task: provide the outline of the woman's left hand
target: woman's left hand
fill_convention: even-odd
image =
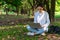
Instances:
[[[45,27],[45,25],[42,25],[42,27]]]
[[[43,25],[41,26],[44,27],[47,25],[45,24]]]

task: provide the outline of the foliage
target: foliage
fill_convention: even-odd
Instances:
[[[22,0],[3,0],[8,4],[10,4],[16,6],[20,6],[22,4],[21,1]]]
[[[60,10],[60,0],[56,0],[56,8],[55,6],[56,10],[55,8],[56,12],[59,12]]]
[[[27,0],[27,1],[31,7],[32,5],[33,7],[33,0]]]

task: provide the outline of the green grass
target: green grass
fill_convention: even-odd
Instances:
[[[55,18],[60,18],[60,12],[55,12]]]
[[[53,22],[52,24],[55,26],[60,26],[60,22]]]
[[[5,40],[14,40],[12,39],[19,40],[38,40],[40,38],[41,39],[42,37],[42,40],[48,40],[48,36],[43,36],[39,35],[33,36],[24,35],[25,32],[28,32],[27,28],[26,30],[26,25],[20,24],[19,25],[11,26],[13,27],[9,26],[3,26],[1,27],[0,25],[1,28],[6,27],[4,29],[0,29],[0,40],[4,39]],[[60,26],[60,23],[56,22],[52,23],[57,26]],[[59,38],[60,36],[58,36],[58,33],[57,35]],[[49,35],[48,33],[47,35]],[[7,28],[8,27],[10,28]]]
[[[11,39],[9,40],[13,40],[13,36],[16,40],[37,40],[37,36],[33,37],[30,37],[26,35],[24,35],[24,32],[28,32],[26,28],[24,26],[23,28],[23,24],[21,27],[12,28],[8,29],[4,29],[0,30],[0,39],[2,40],[4,38],[6,40]],[[8,38],[9,35],[10,38]]]

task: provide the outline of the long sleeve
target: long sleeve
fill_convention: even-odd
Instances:
[[[44,25],[49,26],[50,22],[49,15],[50,14],[46,13],[46,24]]]
[[[34,23],[37,23],[36,12],[34,15]]]

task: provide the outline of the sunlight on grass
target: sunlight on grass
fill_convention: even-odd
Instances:
[[[59,12],[55,12],[55,18],[60,18],[60,10]]]
[[[56,26],[60,26],[60,22],[53,22],[52,24]]]

